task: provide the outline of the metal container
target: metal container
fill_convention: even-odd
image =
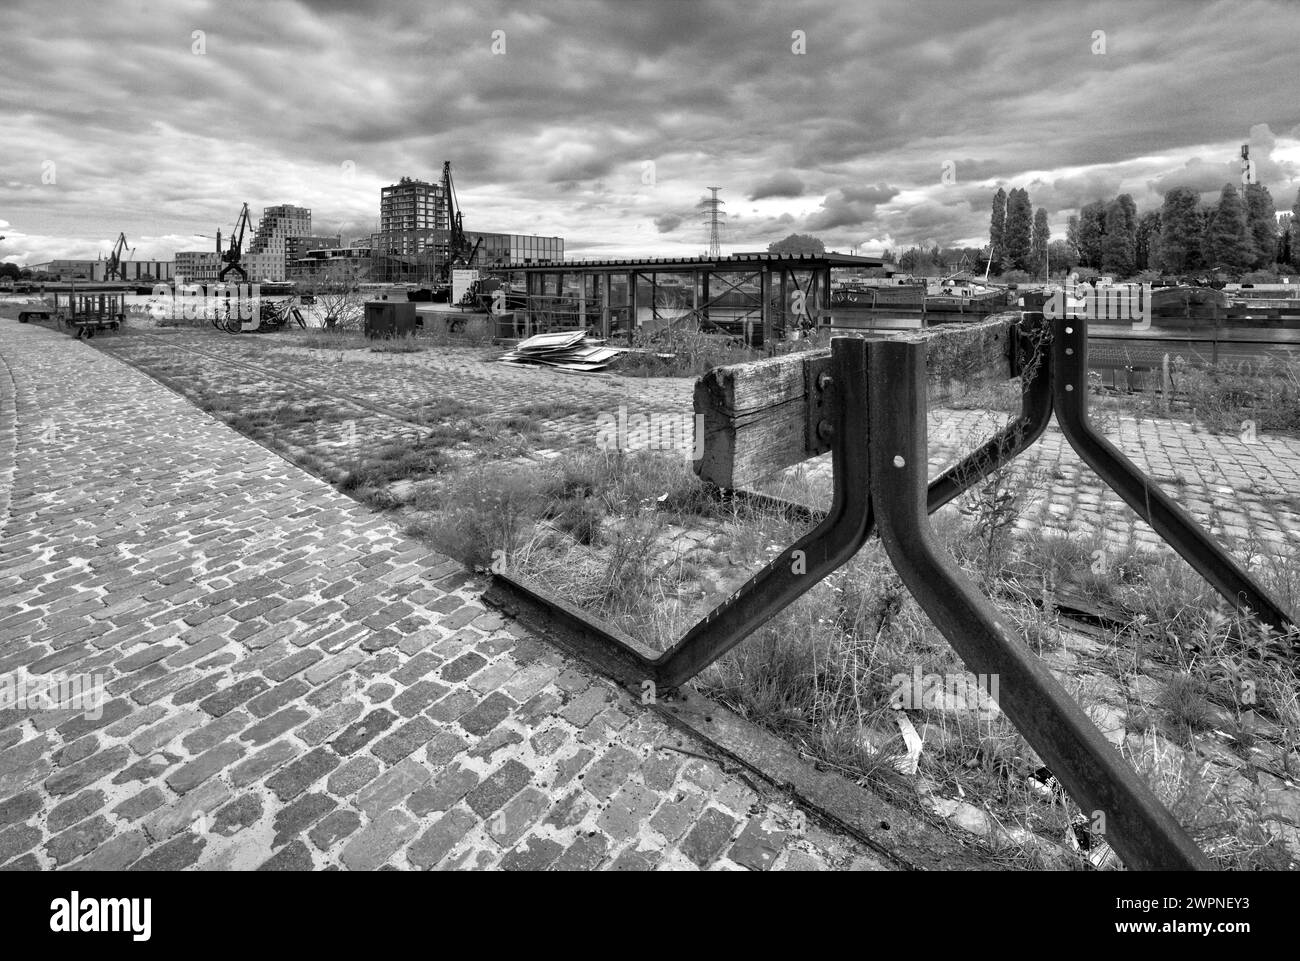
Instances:
[[[408,302],[388,301],[368,301],[365,305],[365,333],[368,338],[390,338],[414,335],[416,326],[416,304]]]

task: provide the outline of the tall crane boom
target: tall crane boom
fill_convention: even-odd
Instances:
[[[225,266],[221,270],[218,277],[219,281],[224,281],[227,275],[232,271],[236,272],[241,280],[246,282],[249,278],[242,264],[242,247],[246,228],[250,228],[250,216],[248,204],[244,203],[233,230],[231,231],[229,248],[223,251],[221,231],[219,229],[216,238],[216,250]]]
[[[121,232],[107,260],[105,271],[105,280],[111,280],[115,279],[126,280],[125,270],[123,264],[123,254],[127,252],[127,241],[123,232]],[[134,255],[134,248],[130,248],[130,254]]]
[[[449,229],[447,262],[440,267],[440,280],[444,283],[450,283],[450,269],[459,266],[468,267],[474,264],[482,239],[471,245],[466,237],[463,227],[463,214],[459,207],[452,178],[450,161],[444,161],[442,180],[443,195],[448,214]]]

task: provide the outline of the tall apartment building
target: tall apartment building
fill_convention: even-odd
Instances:
[[[279,205],[263,208],[263,214],[250,249],[251,253],[277,253],[282,257],[286,256],[288,238],[311,235],[311,209],[291,205]]]
[[[447,231],[450,227],[447,199],[441,183],[433,183],[404,177],[396,184],[381,188],[379,247],[385,251],[399,255],[412,255],[429,246],[434,231]]]

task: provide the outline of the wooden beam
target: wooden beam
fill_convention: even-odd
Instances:
[[[829,366],[829,349],[792,354],[748,363],[715,368],[697,380],[694,390],[694,412],[703,417],[704,455],[694,466],[702,480],[730,489],[744,487],[769,474],[824,452],[827,446],[814,435],[816,425],[810,423],[810,408],[817,405],[816,377]],[[941,325],[915,331],[883,332],[870,338],[928,343],[927,365],[932,393],[942,393],[950,381],[1006,380],[1012,376],[1011,328],[1019,321],[1019,312],[1009,312],[974,323]]]

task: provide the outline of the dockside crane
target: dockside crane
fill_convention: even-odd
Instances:
[[[127,246],[127,241],[123,232],[121,232],[107,260],[104,279],[107,281],[117,279],[124,281],[127,280],[123,263],[123,253],[128,253]],[[130,248],[128,256],[134,256],[135,248]]]
[[[216,238],[216,250],[225,266],[221,269],[218,279],[224,282],[228,273],[235,270],[241,281],[247,282],[248,276],[241,262],[245,230],[251,227],[251,222],[248,204],[244,203],[230,236],[229,249],[222,250],[222,235],[219,229]]]
[[[448,256],[446,262],[440,266],[440,283],[450,284],[450,272],[455,267],[473,267],[482,241],[481,237],[472,245],[468,242],[463,227],[463,214],[458,204],[452,179],[450,161],[444,161],[442,181],[444,200],[447,207],[449,222]]]

